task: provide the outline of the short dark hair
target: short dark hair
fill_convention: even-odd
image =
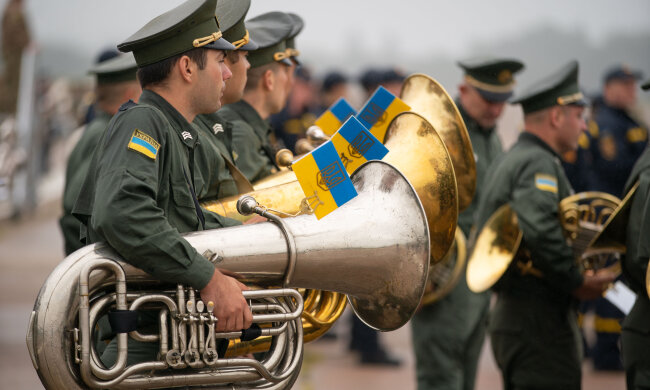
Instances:
[[[249,91],[253,90],[257,88],[264,74],[269,70],[276,73],[280,66],[286,66],[280,64],[276,62],[271,63],[267,64],[253,68],[250,68],[247,72],[247,82],[245,87],[245,91]]]
[[[137,77],[142,88],[162,83],[166,80],[174,65],[179,61],[182,56],[187,56],[196,63],[199,69],[204,69],[206,64],[207,56],[205,48],[196,48],[191,50],[163,60],[143,67],[139,68],[137,72]]]

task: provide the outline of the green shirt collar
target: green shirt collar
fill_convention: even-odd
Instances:
[[[139,99],[139,103],[147,104],[156,107],[163,113],[178,135],[183,143],[193,149],[198,139],[198,131],[186,120],[184,116],[177,111],[173,106],[162,97],[153,91],[145,89]]]

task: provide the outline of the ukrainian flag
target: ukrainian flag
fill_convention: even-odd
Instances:
[[[354,109],[344,98],[340,98],[331,106],[316,120],[314,124],[324,131],[323,132],[329,136],[333,135],[350,116],[356,115],[356,111]]]
[[[332,142],[328,141],[293,163],[292,167],[309,204],[317,218],[320,219],[356,196],[357,193],[346,171]]]
[[[388,153],[388,149],[353,116],[349,118],[339,130],[331,139],[331,141],[340,157],[344,166],[349,174],[353,173],[360,165],[370,160],[381,160]]]
[[[385,135],[389,125],[395,116],[403,112],[410,110],[410,106],[381,86],[380,86],[359,113],[358,118],[365,127],[370,130],[373,135],[383,143]]]

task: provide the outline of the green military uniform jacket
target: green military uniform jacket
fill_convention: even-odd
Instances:
[[[227,121],[231,122],[233,126],[233,154],[236,166],[240,169],[247,179],[252,183],[268,176],[273,173],[277,172],[273,148],[271,147],[269,137],[272,132],[272,129],[267,121],[263,120],[254,108],[243,99],[238,102],[226,105],[218,113]]]
[[[199,133],[199,145],[196,149],[194,156],[195,160],[195,186],[198,199],[203,200],[219,199],[239,194],[236,183],[225,159],[234,165],[234,160],[232,152],[232,124],[226,121],[217,113],[198,115],[193,122]]]
[[[517,387],[579,389],[581,378],[580,370],[581,364],[580,339],[571,292],[582,284],[583,278],[575,260],[571,249],[566,242],[558,215],[559,201],[573,193],[572,189],[563,171],[559,157],[548,145],[535,135],[524,131],[510,151],[497,161],[490,169],[479,208],[477,227],[481,228],[492,214],[502,205],[508,203],[516,213],[523,234],[522,247],[529,251],[533,266],[544,274],[542,278],[528,274],[523,274],[516,265],[517,258],[493,288],[498,294],[497,302],[491,315],[489,327],[495,359],[503,373],[505,388]]]
[[[503,148],[500,140],[495,128],[486,129],[482,127],[466,113],[459,101],[456,104],[467,128],[468,133],[472,144],[476,166],[476,189],[473,200],[468,207],[459,214],[458,221],[459,226],[467,238],[469,238],[471,229],[475,222],[475,215],[478,209],[479,201],[483,192],[484,185],[488,170],[493,161],[503,155]]]
[[[625,187],[626,194],[635,183],[639,181],[639,186],[632,200],[626,234],[626,253],[623,259],[623,271],[626,281],[637,294],[637,298],[633,307],[624,320],[622,325],[623,361],[627,376],[627,389],[650,388],[650,358],[647,353],[650,346],[650,302],[646,288],[645,280],[650,254],[650,149],[646,148],[635,165]]]
[[[80,221],[72,215],[72,210],[88,170],[94,150],[101,139],[103,132],[106,128],[111,118],[111,115],[101,110],[97,109],[95,118],[85,127],[81,137],[72,151],[68,159],[66,170],[65,186],[63,196],[63,215],[59,221],[64,238],[64,247],[66,256],[84,246],[80,239]]]
[[[417,359],[416,370],[418,382],[418,390],[433,389],[473,389],[475,381],[476,367],[485,335],[485,320],[489,304],[489,293],[476,294],[470,291],[463,276],[452,291],[440,300],[424,307],[415,315],[411,322],[413,329],[413,344]],[[456,104],[465,122],[475,155],[477,176],[476,191],[471,205],[459,215],[458,224],[466,237],[470,237],[470,231],[474,223],[474,218],[490,164],[503,154],[501,143],[494,128],[484,129],[464,111],[461,104],[457,100]]]
[[[144,90],[137,105],[131,102],[124,104],[110,122],[92,163],[73,211],[87,226],[87,238],[90,243],[104,241],[113,248],[129,263],[166,282],[180,283],[200,289],[207,285],[214,271],[214,265],[196,251],[180,234],[203,229],[190,184],[192,173],[191,164],[192,156],[198,137],[198,132],[181,114],[164,99],[152,91]],[[239,223],[202,209],[206,229],[233,225]],[[141,143],[143,138],[150,147],[142,152],[134,144]]]

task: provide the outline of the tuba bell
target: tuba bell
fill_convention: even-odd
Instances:
[[[468,286],[473,292],[480,293],[492,287],[511,266],[517,267],[522,274],[529,274],[543,278],[543,273],[534,266],[529,252],[521,244],[523,235],[518,223],[516,214],[506,203],[494,212],[478,235],[468,262],[466,275]],[[604,192],[583,192],[564,198],[559,205],[559,216],[565,237],[583,271],[607,268],[614,271],[621,268],[618,259],[588,251],[589,245],[604,229],[606,223],[614,213],[621,202],[618,198]]]
[[[159,282],[140,270],[125,263],[111,248],[98,244],[85,247],[70,255],[52,272],[39,292],[29,323],[27,344],[33,364],[46,389],[112,388],[116,389],[174,387],[209,385],[213,388],[249,388],[282,389],[291,387],[298,375],[302,357],[302,326],[299,319],[303,309],[302,295],[291,288],[298,287],[329,290],[346,294],[356,314],[369,326],[384,331],[397,329],[409,320],[418,306],[425,286],[429,260],[429,237],[426,215],[414,189],[401,173],[388,163],[375,161],[364,164],[351,177],[359,195],[320,221],[309,215],[281,219],[274,216],[249,196],[238,203],[241,211],[258,213],[270,218],[271,222],[184,234],[190,244],[221,269],[241,276],[245,282],[259,286],[283,286],[279,289],[244,292],[245,298],[252,300],[253,322],[260,324],[260,333],[272,337],[272,347],[260,361],[247,358],[225,358],[218,350],[217,339],[232,339],[248,337],[241,332],[214,333],[215,318],[193,289]],[[97,319],[110,310],[135,310],[140,307],[158,312],[159,329],[157,334],[142,334],[137,331],[118,333],[118,359],[113,367],[103,367],[92,342]],[[159,344],[159,359],[127,366],[128,338]]]
[[[444,141],[453,164],[458,188],[458,210],[461,211],[468,207],[473,199],[476,186],[476,168],[472,146],[466,127],[458,109],[453,100],[439,83],[428,75],[420,74],[412,74],[406,78],[402,86],[400,98],[411,107],[411,111],[415,112],[423,116],[433,127]]]

